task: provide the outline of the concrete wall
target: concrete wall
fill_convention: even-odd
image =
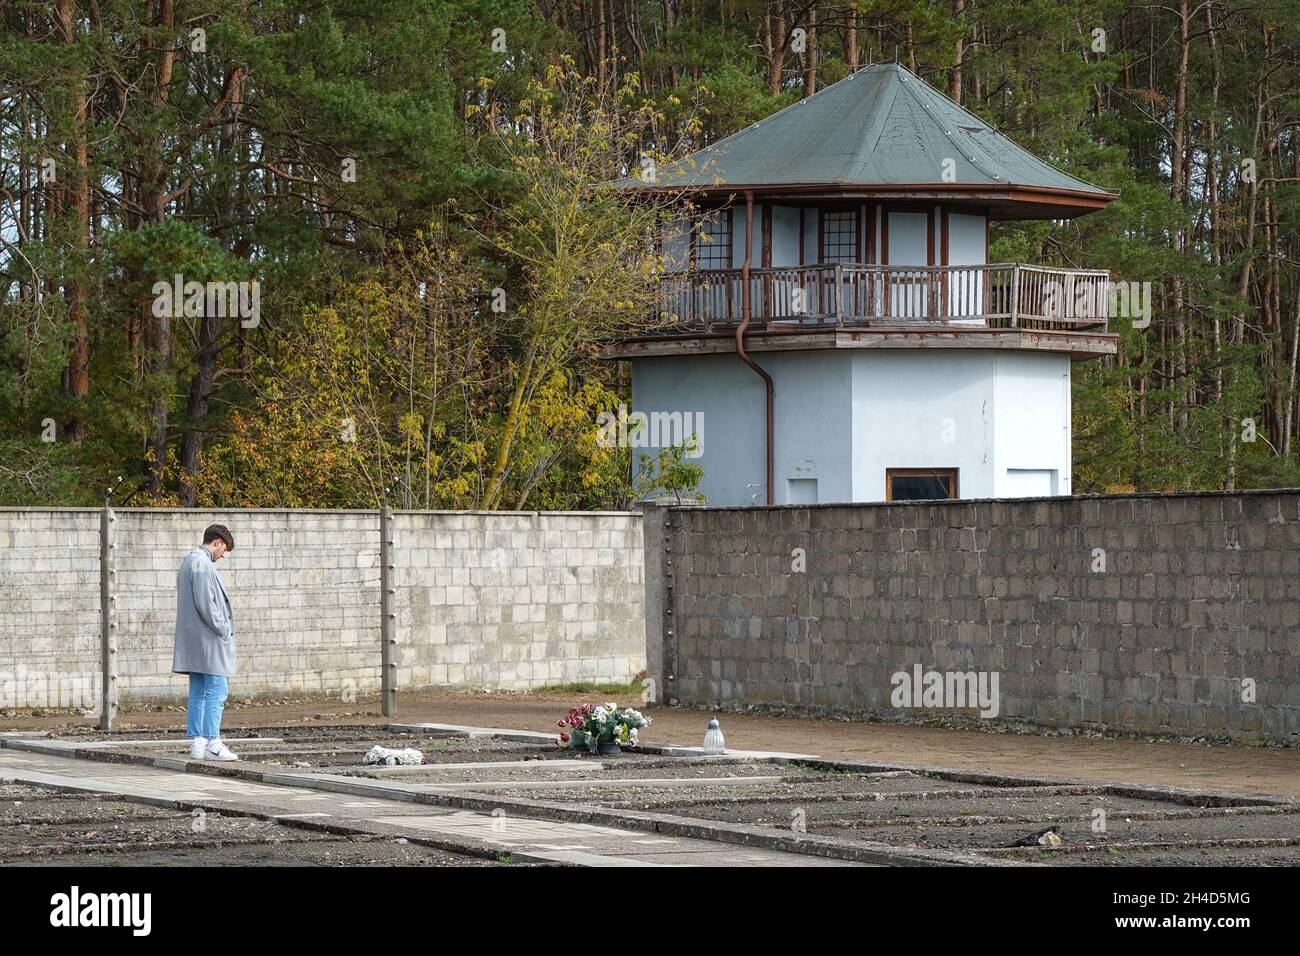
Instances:
[[[995,425],[993,403],[996,356],[991,352],[902,351],[850,353],[853,366],[853,451],[854,499],[858,501],[882,501],[886,498],[885,475],[888,468],[958,468],[958,494],[963,497],[987,497],[993,495]]]
[[[0,707],[24,706],[18,696],[29,696],[47,706],[90,707],[100,700],[99,547],[99,511],[83,509],[51,511],[0,510]]]
[[[756,374],[733,355],[644,359],[633,363],[633,411],[687,411],[704,416],[702,455],[692,461],[704,469],[700,491],[711,502],[725,505],[758,504],[766,502],[766,437],[764,384]],[[773,378],[776,396],[775,502],[789,502],[792,482],[816,480],[818,501],[851,500],[852,397],[849,352],[770,353],[760,356],[761,364]]]
[[[896,708],[893,675],[914,669],[999,674],[999,719],[1059,727],[1098,727],[1144,733],[1205,734],[1294,743],[1300,738],[1300,491],[745,509],[674,509],[646,515],[647,562],[664,586],[646,609],[652,649],[649,671],[665,699],[725,707],[765,704],[814,712],[872,713],[896,719],[958,712]],[[794,571],[795,549],[804,549],[806,571]],[[1254,701],[1247,700],[1245,678],[1254,682]]]
[[[545,514],[403,513],[396,518],[398,686],[426,685],[520,689],[580,681],[628,682],[645,669],[643,548],[640,515],[624,513]]]
[[[704,476],[700,490],[712,502],[736,505],[765,501],[765,395],[763,382],[735,356],[717,357],[703,356],[639,360],[633,363],[631,412],[673,411],[703,413],[705,426],[701,445],[702,455],[691,462],[702,467]],[[657,454],[657,446],[633,451],[633,456]]]
[[[644,668],[642,549],[639,514],[399,513],[393,518],[399,689],[433,685],[514,689],[575,680],[626,681]],[[207,512],[151,509],[115,511],[114,528],[117,602],[119,694],[122,702],[183,699],[185,679],[170,672],[175,616],[175,573],[181,559],[211,522],[228,525],[237,548],[218,565],[235,607],[239,674],[232,683],[232,695],[369,692],[380,688],[378,512],[302,511]],[[100,511],[0,509],[0,706],[98,706],[100,680],[99,547]]]
[[[882,501],[885,497],[885,471],[889,468],[958,468],[961,498],[986,498],[1015,494],[1019,489],[1007,486],[1007,469],[1040,470],[1058,476],[1050,494],[1068,493],[1070,458],[1069,356],[1054,353],[941,350],[891,351],[853,351],[853,439],[854,501]]]
[[[776,444],[774,503],[793,502],[791,482],[816,480],[817,502],[883,501],[886,468],[958,468],[960,498],[978,498],[1030,493],[1061,494],[1070,492],[1070,359],[1058,353],[928,349],[904,350],[838,350],[759,353],[756,358],[774,379]],[[704,416],[701,491],[713,506],[740,506],[765,502],[765,403],[763,382],[733,354],[638,359],[632,363],[632,411],[648,413],[669,411]]]
[[[992,497],[1021,497],[1071,494],[1072,462],[1070,362],[1067,356],[1057,353],[1012,353],[996,355],[993,394],[994,445]]]
[[[185,693],[185,679],[170,672],[176,609],[176,570],[182,556],[201,541],[202,530],[211,523],[225,523],[235,538],[235,549],[217,565],[235,610],[238,675],[231,683],[232,696],[373,690],[378,683],[379,571],[377,515],[369,512],[324,511],[308,512],[276,511],[224,512],[121,510],[115,512],[120,691],[122,701],[174,699]]]

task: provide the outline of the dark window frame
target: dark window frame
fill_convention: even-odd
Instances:
[[[959,468],[885,468],[885,501],[899,500],[912,501],[939,500],[956,500],[959,496]],[[895,499],[893,495],[893,479],[898,477],[921,477],[936,478],[947,477],[949,481],[949,497],[945,499]]]
[[[734,243],[733,214],[730,208],[725,207],[704,212],[696,219],[692,232],[692,271],[717,271],[733,268],[734,254]],[[719,233],[709,232],[712,241],[705,241],[703,237],[706,226],[715,222],[720,225]]]
[[[823,263],[857,263],[861,261],[860,234],[860,209],[856,207],[840,208],[822,208],[819,218],[819,261]],[[831,225],[836,227],[832,232]],[[849,249],[847,254],[842,250]]]

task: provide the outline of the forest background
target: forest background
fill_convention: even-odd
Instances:
[[[765,0],[201,0],[0,0],[0,504],[94,505],[114,486],[118,504],[227,507],[609,508],[662,487],[690,486],[690,468],[598,442],[597,417],[628,400],[626,369],[599,359],[601,341],[636,327],[654,310],[656,210],[601,187],[650,156],[667,160],[715,141],[873,62],[900,62],[1037,155],[1122,197],[1106,210],[1071,221],[996,223],[990,259],[1108,269],[1117,280],[1152,283],[1155,298],[1149,327],[1119,319],[1120,355],[1074,367],[1074,490],[1084,492],[1300,486],[1300,306],[1300,20],[1294,0]],[[157,308],[156,282],[257,283],[256,315],[221,316]]]

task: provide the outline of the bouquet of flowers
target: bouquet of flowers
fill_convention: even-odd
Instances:
[[[648,726],[652,721],[634,709],[621,707],[612,701],[603,705],[586,704],[571,709],[568,714],[556,723],[562,729],[556,740],[558,745],[575,749],[585,748],[591,753],[596,753],[600,743],[616,743],[636,747],[638,740],[638,731]]]

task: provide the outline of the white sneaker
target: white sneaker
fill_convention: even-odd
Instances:
[[[209,760],[226,761],[236,761],[239,759],[236,754],[229,750],[219,738],[208,742],[205,752],[205,759]]]
[[[204,759],[204,754],[207,743],[206,738],[198,737],[193,738],[190,759],[195,760],[200,760]]]

